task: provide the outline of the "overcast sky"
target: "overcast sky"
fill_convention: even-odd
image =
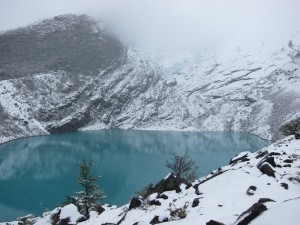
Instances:
[[[193,44],[205,43],[239,37],[243,39],[247,38],[268,39],[281,36],[290,35],[300,30],[300,0],[0,0],[0,30],[6,30],[26,25],[39,20],[57,15],[69,13],[87,13],[98,19],[104,20],[119,34],[126,40],[132,42],[142,45],[173,45],[186,43]]]

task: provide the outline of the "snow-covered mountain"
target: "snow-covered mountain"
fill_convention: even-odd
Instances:
[[[140,225],[167,222],[167,224],[195,224],[220,225],[224,224],[241,225],[251,224],[256,225],[264,225],[268,224],[277,225],[287,224],[294,225],[299,224],[300,184],[300,175],[299,171],[300,163],[300,141],[290,136],[254,153],[243,152],[231,159],[230,164],[212,172],[208,175],[197,180],[190,184],[170,174],[153,187],[154,193],[143,199],[136,197],[132,199],[130,203],[120,207],[104,205],[100,212],[90,211],[90,219],[83,221],[83,216],[73,204],[62,207],[58,207],[51,211],[44,213],[42,217],[27,216],[9,224],[33,224],[37,225],[58,224],[79,224],[83,225],[106,224],[136,224]]]
[[[45,20],[27,27],[0,33],[0,143],[20,137],[62,132],[111,128],[138,129],[204,130],[215,131],[246,131],[267,139],[277,139],[280,135],[277,129],[287,121],[300,116],[300,67],[299,38],[300,34],[296,34],[282,44],[268,48],[266,44],[250,51],[245,48],[237,48],[228,50],[206,51],[197,54],[176,52],[166,56],[162,53],[159,57],[153,57],[143,51],[124,46],[120,41],[103,26],[99,26],[90,17],[82,15],[64,15]]]

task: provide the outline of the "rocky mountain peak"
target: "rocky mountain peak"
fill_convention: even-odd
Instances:
[[[50,72],[65,71],[76,75],[80,74],[89,75],[97,75],[99,72],[120,62],[124,54],[124,47],[114,36],[100,29],[95,20],[88,16],[82,15],[66,14],[68,15],[57,16],[26,27],[6,32],[0,35],[0,80],[5,80],[13,78],[18,78],[30,75]]]

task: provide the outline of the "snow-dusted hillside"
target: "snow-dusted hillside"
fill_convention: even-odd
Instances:
[[[300,141],[290,136],[254,153],[246,152],[241,153],[232,159],[230,165],[222,167],[195,181],[190,185],[182,184],[174,190],[151,194],[148,198],[140,201],[140,205],[127,204],[118,208],[114,206],[104,205],[105,211],[101,213],[91,212],[89,220],[82,222],[75,222],[82,216],[74,205],[68,205],[62,208],[57,208],[50,212],[44,213],[43,217],[28,220],[37,225],[42,224],[84,224],[88,225],[101,224],[153,224],[161,222],[168,222],[165,224],[225,224],[246,225],[252,220],[251,224],[265,224],[280,225],[284,224],[297,225],[299,221],[300,187]],[[161,181],[169,180],[174,175],[169,175]],[[167,187],[173,182],[163,184]],[[214,223],[210,220],[221,222]],[[10,223],[17,224],[17,222]]]
[[[19,137],[82,130],[114,128],[135,129],[201,130],[218,131],[246,131],[267,139],[279,139],[278,128],[288,121],[300,116],[300,58],[299,33],[277,45],[262,44],[255,48],[243,47],[236,48],[220,46],[196,54],[179,52],[157,58],[148,55],[142,51],[125,47],[108,32],[97,27],[92,19],[85,16],[67,15],[49,19],[33,25],[1,34],[1,46],[0,83],[0,144]],[[23,52],[15,58],[13,52]],[[8,47],[15,51],[7,51]]]

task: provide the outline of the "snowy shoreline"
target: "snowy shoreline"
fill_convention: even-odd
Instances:
[[[88,220],[81,222],[77,222],[82,216],[74,205],[68,205],[64,207],[59,207],[50,212],[44,213],[42,217],[31,218],[27,221],[37,225],[42,224],[53,224],[53,217],[59,218],[57,224],[65,220],[69,224],[91,225],[96,224],[153,224],[163,222],[170,224],[213,224],[208,221],[219,221],[219,224],[233,224],[237,225],[250,223],[245,223],[248,217],[257,209],[261,210],[252,219],[251,224],[258,225],[268,224],[277,225],[287,224],[296,225],[299,218],[298,214],[300,199],[300,140],[296,140],[293,136],[289,136],[272,144],[267,147],[253,153],[247,152],[240,153],[231,160],[230,165],[225,166],[213,171],[208,175],[193,182],[191,186],[184,184],[180,184],[180,191],[164,191],[163,194],[157,193],[151,194],[148,198],[141,200],[140,205],[133,207],[128,204],[120,207],[103,205],[105,211],[99,214],[92,211]],[[184,217],[173,213],[181,209],[186,213]],[[16,225],[18,222],[9,222],[9,224]],[[7,223],[0,223],[2,225]]]

